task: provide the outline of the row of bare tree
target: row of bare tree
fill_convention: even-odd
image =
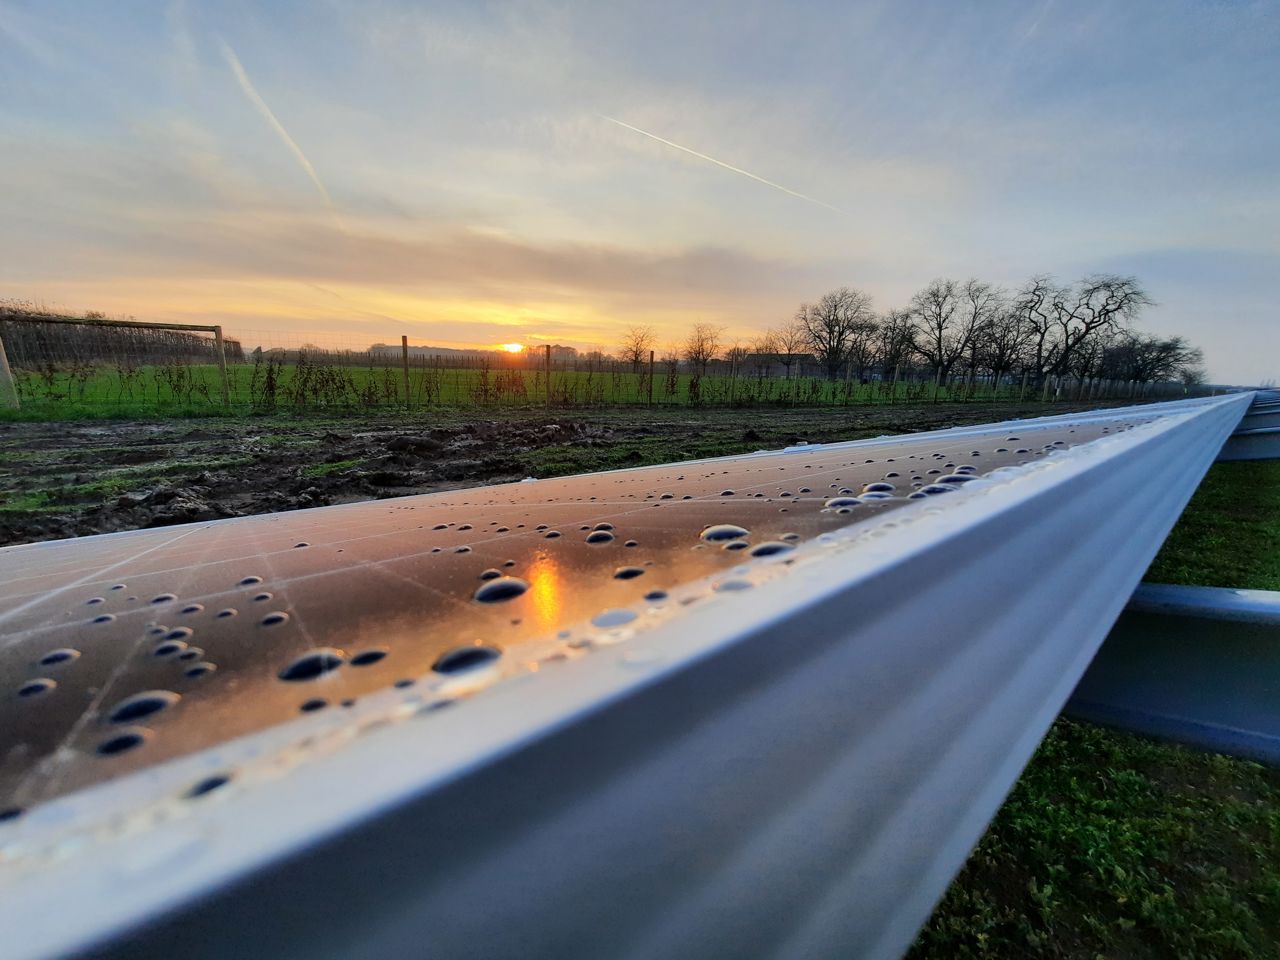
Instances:
[[[694,325],[682,344],[669,347],[662,360],[669,366],[683,359],[689,370],[705,375],[710,364],[722,358],[738,369],[781,366],[789,379],[795,367],[818,365],[828,378],[895,379],[927,372],[936,384],[983,380],[997,386],[1013,375],[1037,387],[1066,378],[1082,383],[1099,379],[1144,383],[1180,380],[1189,385],[1203,382],[1202,352],[1181,337],[1160,337],[1136,331],[1133,326],[1142,308],[1153,302],[1135,277],[1100,273],[1065,286],[1042,274],[1012,291],[978,280],[935,279],[912,297],[906,307],[877,314],[867,292],[844,286],[800,307],[790,321],[746,343],[723,343],[723,328],[705,322]],[[621,359],[638,371],[648,360],[657,340],[649,327],[632,327],[621,342]]]

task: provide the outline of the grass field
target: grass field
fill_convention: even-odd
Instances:
[[[1147,581],[1193,585],[1248,588],[1280,591],[1280,461],[1244,461],[1214,464],[1148,572]]]
[[[541,369],[488,369],[443,367],[411,362],[407,395],[400,366],[333,366],[304,363],[285,364],[233,364],[228,367],[229,404],[223,404],[218,368],[212,364],[164,364],[132,368],[99,365],[41,372],[15,371],[21,411],[0,413],[4,418],[29,420],[103,416],[117,417],[192,416],[275,411],[447,407],[467,408],[540,407],[568,408],[615,405],[697,406],[764,405],[830,406],[898,402],[1013,400],[1022,392],[1016,386],[994,391],[988,386],[937,388],[929,381],[901,381],[897,385],[810,377],[780,378],[748,374],[699,376],[655,370],[651,392],[647,374],[609,371],[552,371],[549,380]]]
[[[1004,958],[1267,958],[1280,957],[1280,773],[1243,760],[1207,754],[1059,718],[913,948],[912,960],[959,957]],[[1280,462],[1215,464],[1148,572],[1147,581],[1280,590]]]

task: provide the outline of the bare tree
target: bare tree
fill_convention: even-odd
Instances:
[[[648,359],[649,352],[653,349],[656,338],[651,328],[647,326],[633,326],[627,331],[622,340],[620,351],[620,357],[631,365],[633,373],[637,372]]]
[[[763,378],[771,372],[774,365],[778,360],[779,351],[777,343],[776,335],[772,330],[768,330],[752,340],[749,349],[753,367],[753,371],[757,377]]]
[[[798,314],[773,334],[776,344],[779,362],[784,366],[786,380],[791,378],[793,365],[805,349],[808,343],[808,333],[806,327]]]
[[[958,335],[956,315],[960,307],[960,293],[958,284],[954,280],[936,279],[912,297],[910,309],[916,330],[915,343],[918,352],[935,373],[935,384],[940,385],[968,346],[967,341]]]
[[[678,344],[670,343],[664,350],[660,360],[668,376],[674,376],[678,371],[680,359],[680,349]]]
[[[881,317],[878,330],[876,354],[884,377],[891,378],[896,382],[901,367],[909,362],[915,349],[915,332],[910,311],[902,309],[893,309]]]
[[[1063,294],[1048,275],[1036,275],[1015,293],[1010,310],[1027,332],[1027,342],[1023,348],[1020,360],[1024,370],[1033,371],[1037,382],[1046,376],[1057,364],[1061,346],[1056,336],[1056,329],[1049,307],[1052,301]]]
[[[696,369],[701,375],[705,375],[709,363],[716,358],[720,345],[720,335],[723,328],[707,323],[697,323],[686,337],[684,345],[684,357],[692,369]]]
[[[1093,335],[1104,329],[1118,330],[1134,319],[1143,307],[1154,303],[1135,277],[1110,274],[1089,275],[1072,289],[1057,289],[1050,303],[1050,310],[1060,339],[1060,349],[1053,372],[1062,373],[1069,370],[1073,354]]]
[[[971,277],[964,285],[961,292],[957,334],[965,343],[965,351],[968,356],[968,377],[971,388],[976,380],[976,373],[981,361],[984,341],[990,329],[1005,308],[1005,293],[999,288]]]
[[[1012,371],[1024,356],[1036,337],[1036,328],[1026,320],[1018,308],[1016,299],[1013,304],[1007,304],[990,322],[979,339],[981,362],[991,372],[993,389],[998,388],[1003,377]]]
[[[795,318],[804,325],[809,346],[819,361],[826,367],[828,378],[835,380],[839,375],[840,367],[849,357],[850,350],[855,341],[861,343],[875,333],[876,325],[869,295],[854,288],[842,287],[825,295],[813,305],[802,304]]]

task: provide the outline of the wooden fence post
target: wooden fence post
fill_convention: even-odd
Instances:
[[[216,358],[219,370],[222,404],[226,407],[230,406],[230,399],[229,380],[225,352],[225,344],[221,325],[216,325],[214,329],[215,347]]]
[[[551,344],[544,344],[544,369],[546,385],[545,390],[545,407],[550,408],[552,399],[551,376]]]
[[[20,408],[20,400],[16,385],[8,361],[2,337],[0,340],[0,394],[4,395],[2,401],[5,406],[15,410]]]
[[[648,405],[653,406],[654,378],[654,370],[655,350],[649,350],[648,377]]]
[[[410,404],[411,395],[410,388],[409,357],[407,335],[402,335],[401,351],[402,357],[402,373],[404,390],[404,394],[406,409]]]

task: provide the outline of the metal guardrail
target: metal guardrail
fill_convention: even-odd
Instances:
[[[1280,459],[1280,395],[1275,391],[1265,391],[1257,393],[1250,408],[1243,417],[1239,425],[1225,444],[1219,456],[1220,460],[1227,461]]]
[[[1147,584],[1138,588],[1064,709],[1072,716],[1194,746],[1280,766],[1280,592]]]
[[[896,956],[907,946],[1023,767],[1251,397],[1246,394],[474,491],[0,550],[0,622],[9,652],[41,650],[72,637],[94,644],[88,613],[120,604],[101,627],[122,637],[94,668],[107,671],[51,749],[20,772],[13,796],[35,782],[36,802],[0,829],[0,916],[13,958],[91,950],[94,956],[356,955],[367,956]],[[214,696],[187,696],[136,753],[135,771],[111,777],[91,754],[112,723],[102,690],[161,677],[154,651],[167,642],[198,643],[236,667]],[[298,644],[334,648],[343,665],[307,681],[334,697],[358,681],[353,652],[379,638],[403,662],[429,652],[411,686],[367,689],[351,704],[282,718],[278,658]],[[531,570],[563,545],[559,592],[537,577],[502,618],[465,599],[481,580],[448,572],[510,553]],[[635,582],[666,576],[660,594],[598,609],[629,577],[595,575],[649,549],[654,563]],[[980,477],[944,495],[905,499],[906,477],[957,466],[972,449]],[[468,553],[456,553],[461,514],[496,515],[527,513],[519,544],[487,531]],[[472,652],[468,670],[434,658],[457,634],[505,649],[500,659]],[[117,579],[146,604],[143,584],[181,584],[153,615],[109,594]],[[897,498],[842,506],[866,482],[896,481]],[[199,606],[196,637],[167,641],[181,605]],[[252,609],[259,588],[271,613],[217,621],[215,609]],[[698,540],[707,521],[741,525],[743,537]],[[573,534],[548,545],[534,512]],[[616,536],[600,548],[587,542],[604,522]],[[431,577],[418,575],[433,558],[453,557]],[[436,534],[426,528],[438,514],[455,524]],[[734,557],[718,544],[747,541]]]

